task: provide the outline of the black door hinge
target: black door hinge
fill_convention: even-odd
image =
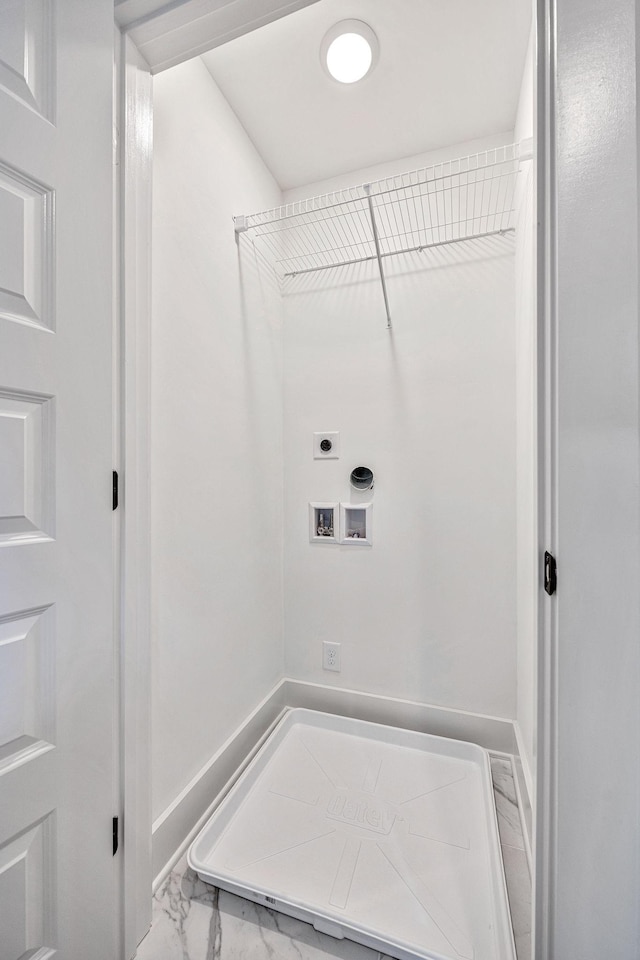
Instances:
[[[551,596],[556,592],[557,586],[557,567],[555,557],[546,550],[544,557],[544,588],[547,594]]]
[[[112,509],[115,510],[118,508],[118,496],[119,492],[118,487],[118,473],[114,469],[112,484],[113,482],[112,491]]]
[[[118,826],[119,824],[118,817],[113,817],[112,824],[112,853],[113,857],[117,853],[119,840],[118,839]]]

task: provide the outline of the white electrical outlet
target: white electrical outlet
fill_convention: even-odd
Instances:
[[[340,649],[341,645],[339,642],[323,641],[323,669],[331,671],[340,672]]]

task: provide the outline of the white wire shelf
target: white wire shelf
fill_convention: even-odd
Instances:
[[[390,319],[383,264],[385,258],[442,245],[509,232],[514,229],[514,198],[516,178],[521,160],[531,158],[530,143],[499,147],[462,158],[447,161],[389,178],[285,205],[266,211],[234,218],[236,233],[247,233],[259,252],[271,263],[282,280],[308,273],[374,260],[378,261],[389,326]]]

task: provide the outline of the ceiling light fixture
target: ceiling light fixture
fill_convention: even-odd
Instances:
[[[379,50],[378,40],[373,30],[364,22],[357,20],[344,20],[334,25],[325,35],[322,42],[320,51],[322,66],[333,79],[346,84],[354,83],[362,79],[370,72],[377,62]]]

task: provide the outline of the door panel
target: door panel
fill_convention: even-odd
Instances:
[[[18,390],[0,389],[0,543],[17,545],[24,542],[50,540],[54,534],[55,498],[54,459],[54,398]]]
[[[46,329],[53,330],[53,287],[52,283],[53,223],[53,194],[51,190],[6,165],[0,164],[0,221],[4,225],[0,237],[0,317]]]
[[[111,485],[112,429],[112,128],[113,8],[108,0],[3,0],[0,10],[0,466],[0,960],[55,956],[65,960],[114,960],[118,955],[115,922],[115,869],[111,846],[111,823],[114,813],[114,668]]]
[[[9,957],[22,957],[26,951],[42,949],[43,944],[52,943],[55,938],[54,917],[49,892],[54,888],[53,860],[54,815],[51,813],[0,848],[0,910],[2,914],[3,954]],[[52,955],[49,950],[44,955]]]
[[[0,86],[8,94],[44,118],[52,121],[55,98],[55,64],[53,22],[53,4],[45,0],[3,0],[2,13],[2,30],[0,34]]]
[[[0,705],[0,772],[28,759],[37,751],[41,752],[55,745],[55,655],[54,608],[50,606],[6,615],[0,618],[0,676],[12,678]]]

